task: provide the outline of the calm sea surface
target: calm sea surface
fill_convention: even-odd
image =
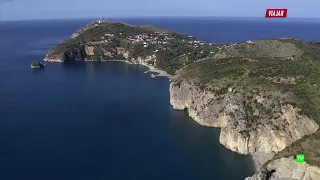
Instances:
[[[91,21],[90,19],[78,20],[23,21],[0,22],[0,180],[161,180],[165,179],[176,180],[241,180],[253,173],[249,157],[230,152],[219,144],[219,130],[200,126],[187,116],[186,112],[173,110],[169,103],[168,80],[164,78],[151,79],[148,75],[143,73],[147,68],[136,65],[128,65],[120,62],[51,64],[44,70],[34,71],[30,70],[30,62],[43,59],[48,49],[70,36],[73,32]],[[289,20],[285,21],[273,21],[262,19],[253,19],[249,20],[209,18],[194,18],[150,19],[116,19],[135,24],[151,24],[166,27],[183,33],[193,35],[208,42],[230,42],[279,37],[294,37],[306,40],[320,40],[320,23],[314,20],[302,21]]]

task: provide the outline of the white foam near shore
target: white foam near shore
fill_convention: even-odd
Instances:
[[[60,63],[65,62],[59,59],[49,59],[51,60],[44,58],[43,60],[46,62],[56,62]]]
[[[148,70],[143,73],[158,73],[156,74],[152,74],[156,77],[165,77],[170,78],[173,76],[169,74],[165,71],[158,69],[153,66],[142,64],[138,64],[140,65],[148,67],[149,70]],[[107,60],[103,62],[113,61],[124,62],[130,64],[137,64],[126,60]]]
[[[159,77],[165,77],[170,78],[173,76],[169,74],[165,71],[158,69],[155,68],[155,67],[147,65],[143,65],[149,68],[149,70],[144,73],[153,72],[158,74],[154,74],[154,76]]]
[[[124,62],[130,64],[134,64],[132,62],[125,60],[99,60],[97,61],[106,62],[115,62],[113,61],[118,62]]]
[[[252,153],[251,155],[254,165],[253,163],[254,167],[254,168],[256,172],[262,167],[262,165],[272,158],[275,155],[272,153],[256,152]]]

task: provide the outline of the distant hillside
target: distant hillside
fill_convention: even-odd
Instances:
[[[228,92],[228,88],[232,88],[236,91],[246,94],[257,94],[258,92],[262,94],[270,95],[270,99],[277,91],[288,95],[287,96],[283,95],[283,103],[290,103],[302,109],[305,114],[320,122],[320,59],[310,60],[297,57],[279,57],[275,58],[229,58],[217,59],[213,58],[191,64],[182,69],[171,81],[178,83],[182,81],[193,81],[203,88],[208,88],[220,94]],[[278,101],[280,97],[276,96],[275,97]],[[274,108],[270,106],[269,108]]]
[[[238,57],[264,58],[281,57],[300,57],[312,59],[320,58],[320,43],[316,42],[304,42],[297,39],[289,38],[283,38],[281,39],[272,39],[264,40],[250,41],[238,43],[229,44],[222,46],[219,52],[214,56],[215,58]]]
[[[61,62],[69,60],[101,60],[118,59],[127,60],[131,62],[149,65],[159,68],[173,74],[179,69],[188,64],[208,58],[248,57],[255,58],[288,57],[294,58],[299,57],[315,59],[319,57],[319,43],[305,42],[294,39],[277,39],[250,41],[246,42],[229,44],[218,44],[206,43],[198,40],[194,37],[181,34],[164,28],[148,25],[137,26],[119,22],[113,22],[102,19],[93,22],[75,32],[70,38],[49,51],[45,59],[48,61],[57,61]]]
[[[185,65],[194,62],[198,59],[210,56],[217,50],[217,46],[211,44],[207,44],[201,41],[197,40],[192,36],[183,35],[163,28],[147,25],[138,26],[117,22],[112,22],[104,20],[99,20],[88,25],[75,32],[70,38],[49,51],[45,59],[47,61],[55,61],[62,62],[70,60],[104,60],[115,59],[126,60],[135,63],[150,65],[166,71],[171,74]]]

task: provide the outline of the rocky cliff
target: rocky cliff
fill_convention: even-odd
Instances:
[[[271,161],[266,165],[266,169],[264,171],[260,171],[251,177],[246,178],[245,180],[299,180],[316,180],[320,179],[320,168],[316,166],[313,166],[307,163],[297,163],[294,158],[295,157],[290,157],[286,158],[283,158]]]
[[[106,59],[96,59],[94,58],[95,54],[95,47],[85,45],[68,51],[64,51],[59,53],[55,53],[55,50],[53,49],[49,51],[44,60],[50,62],[64,62],[68,60],[74,60],[95,61],[105,61],[109,59],[112,60],[126,60],[131,63],[136,64],[147,65],[154,66],[156,62],[156,56],[155,54],[151,54],[146,56],[143,56],[131,57],[131,53],[126,49],[121,47],[116,47],[110,50],[98,49],[103,51],[103,57]]]
[[[285,149],[278,153],[270,160],[264,164],[258,172],[251,177],[246,178],[246,180],[264,180],[268,179],[273,180],[287,179],[294,180],[316,180],[320,179],[320,170],[319,166],[320,160],[319,152],[320,140],[320,131],[318,131],[311,135],[305,137],[295,142],[290,146],[286,147]],[[295,157],[297,153],[304,154],[304,158],[305,162],[296,162]]]
[[[170,89],[170,102],[175,109],[183,110],[187,109],[190,116],[201,125],[221,128],[220,143],[230,150],[243,154],[250,154],[255,152],[276,153],[275,159],[266,163],[263,169],[251,178],[261,180],[270,179],[269,175],[273,173],[275,178],[302,178],[315,180],[319,177],[317,173],[320,167],[319,152],[319,144],[320,136],[314,136],[319,131],[320,107],[320,82],[318,78],[320,70],[320,62],[316,59],[310,59],[310,54],[306,57],[301,53],[298,58],[294,56],[286,57],[270,57],[264,58],[258,57],[250,58],[246,57],[212,58],[188,65],[177,72],[171,80]],[[294,162],[289,157],[299,153],[305,153],[309,158],[304,165],[296,164],[288,166]],[[310,135],[313,137],[310,141],[301,140]],[[314,143],[313,148],[305,149]],[[297,144],[301,148],[296,148]],[[291,153],[282,153],[287,151]]]
[[[190,116],[201,125],[212,127],[217,127],[221,128],[220,143],[231,150],[243,154],[249,154],[257,151],[269,153],[274,153],[282,150],[293,142],[301,138],[306,135],[314,133],[319,127],[317,123],[312,119],[300,113],[299,109],[290,104],[280,104],[270,112],[270,116],[264,117],[258,109],[254,110],[253,114],[257,115],[255,122],[251,122],[248,118],[249,108],[248,104],[253,103],[263,106],[268,106],[268,103],[276,103],[271,100],[263,97],[263,94],[252,94],[251,100],[230,88],[223,94],[216,93],[208,89],[204,90],[194,82],[183,81],[178,83],[173,79],[170,85],[170,102],[175,109],[183,110],[187,109]]]

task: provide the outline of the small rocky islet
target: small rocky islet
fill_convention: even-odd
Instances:
[[[48,66],[44,63],[40,62],[32,62],[31,65],[31,69],[39,69],[47,67]]]
[[[241,154],[266,153],[275,155],[263,164],[257,173],[248,179],[262,180],[270,177],[312,180],[320,180],[320,133],[319,129],[320,113],[320,42],[306,42],[291,38],[283,38],[223,44],[206,43],[193,37],[155,26],[138,26],[102,19],[93,22],[78,30],[68,39],[49,51],[45,57],[45,61],[61,62],[77,60],[92,61],[102,61],[120,59],[131,63],[144,65],[165,71],[173,76],[170,80],[170,103],[176,109],[182,110],[187,109],[189,114],[195,121],[204,126],[221,128],[220,143],[227,148]],[[305,154],[305,163],[296,163],[294,159],[295,154]]]

